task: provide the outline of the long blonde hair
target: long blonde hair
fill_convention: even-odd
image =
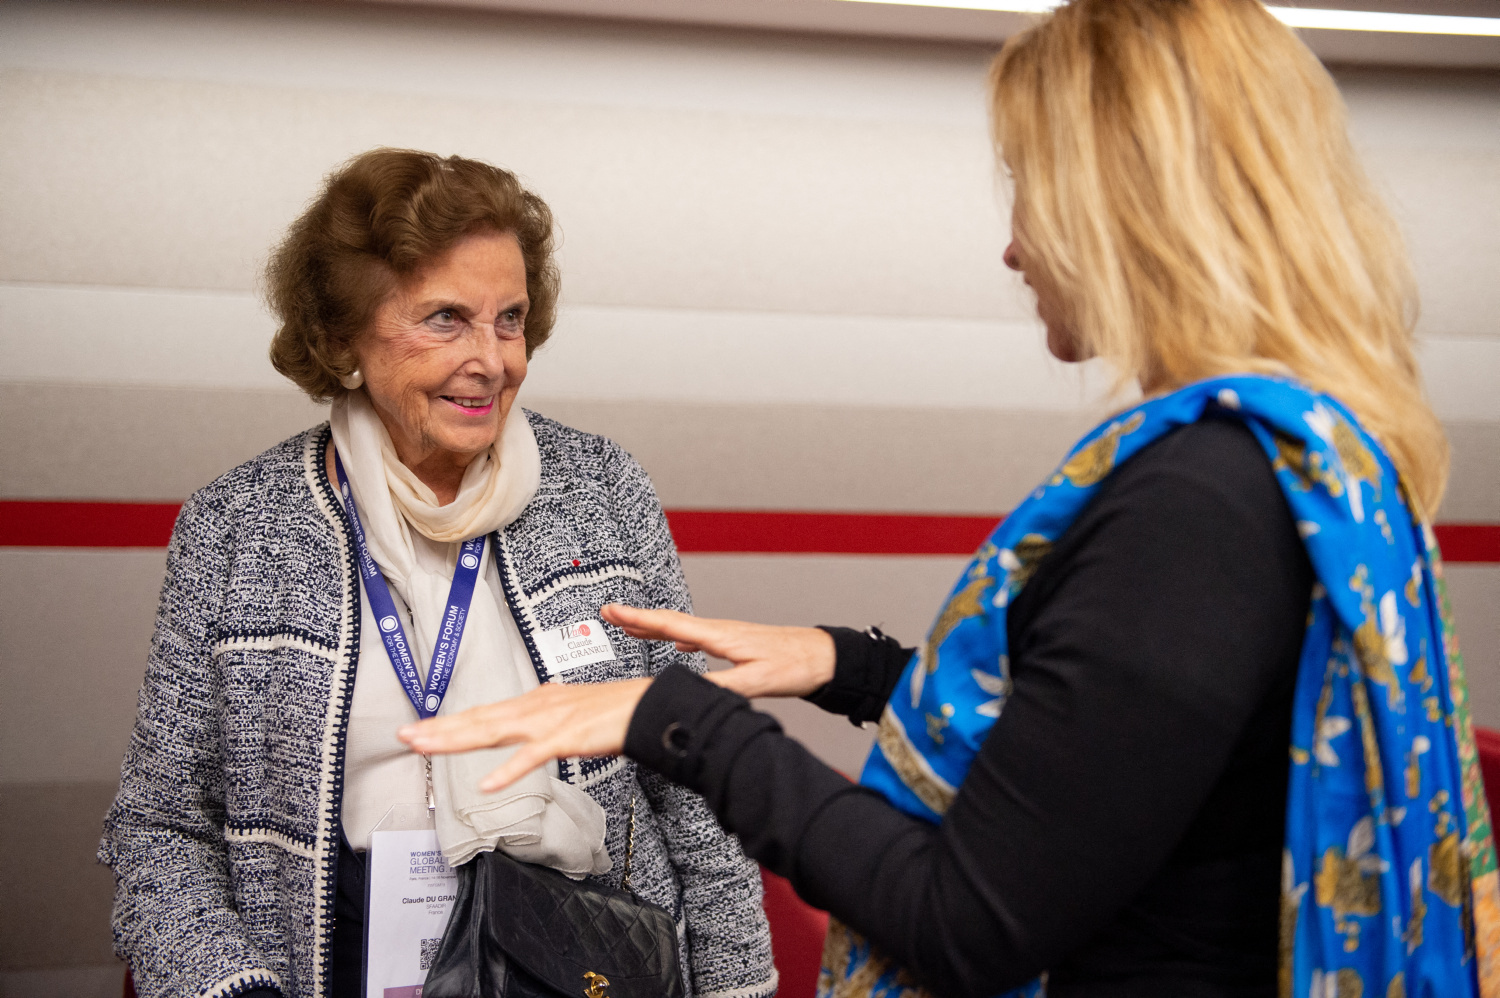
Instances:
[[[1413,348],[1417,293],[1399,231],[1357,161],[1348,137],[1343,102],[1331,78],[1308,49],[1255,0],[1072,0],[1035,27],[1009,40],[990,70],[994,137],[1015,181],[1016,238],[1026,259],[1057,292],[1083,356],[1104,356],[1152,391],[1234,372],[1289,373],[1342,401],[1383,444],[1425,512],[1435,512],[1447,483],[1448,447],[1441,425],[1425,398]]]

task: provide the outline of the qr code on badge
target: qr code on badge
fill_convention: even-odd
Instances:
[[[436,957],[442,940],[438,938],[420,939],[419,969],[428,971]]]

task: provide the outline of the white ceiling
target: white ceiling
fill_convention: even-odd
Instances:
[[[897,3],[856,3],[845,0],[352,0],[403,5],[477,9],[621,20],[666,22],[752,29],[861,35],[994,44],[1028,24],[1028,15],[990,11],[908,6]],[[1356,64],[1500,68],[1500,37],[1447,36],[1359,31],[1304,30],[1302,35],[1325,62]],[[1500,0],[1279,0],[1288,5],[1434,14],[1500,17]]]

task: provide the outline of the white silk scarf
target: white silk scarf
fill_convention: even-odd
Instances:
[[[536,492],[540,477],[540,455],[528,420],[518,411],[509,416],[494,446],[467,467],[455,502],[440,506],[433,491],[399,461],[389,434],[363,389],[336,398],[331,415],[333,439],[359,509],[369,550],[406,613],[409,640],[425,676],[454,571],[458,542],[500,529],[520,515]],[[612,864],[604,844],[605,820],[602,808],[583,791],[556,778],[556,764],[530,774],[496,795],[481,794],[478,781],[515,751],[507,747],[432,758],[437,834],[446,859],[454,866],[495,847],[518,859],[548,866],[574,877],[606,872]],[[394,727],[375,718],[412,720],[416,716],[380,642],[371,631],[361,649],[346,757],[345,827],[357,848],[390,804],[423,798],[422,767],[394,737]],[[530,657],[500,592],[491,549],[486,549],[452,679],[439,713],[446,716],[478,705],[514,698],[539,684]]]

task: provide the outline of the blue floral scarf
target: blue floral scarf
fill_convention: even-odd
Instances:
[[[1142,404],[1090,432],[1053,475],[999,525],[974,557],[892,695],[861,779],[909,814],[939,823],[1005,702],[1009,687],[1006,608],[1115,467],[1169,432],[1211,413],[1240,417],[1264,447],[1306,545],[1317,578],[1295,691],[1282,889],[1280,992],[1296,998],[1500,997],[1500,890],[1493,839],[1435,538],[1384,452],[1340,403],[1285,378],[1234,376],[1204,381]],[[859,934],[834,920],[830,925],[819,984],[819,998],[918,998],[926,992]],[[1041,980],[1012,994],[1039,995]]]

